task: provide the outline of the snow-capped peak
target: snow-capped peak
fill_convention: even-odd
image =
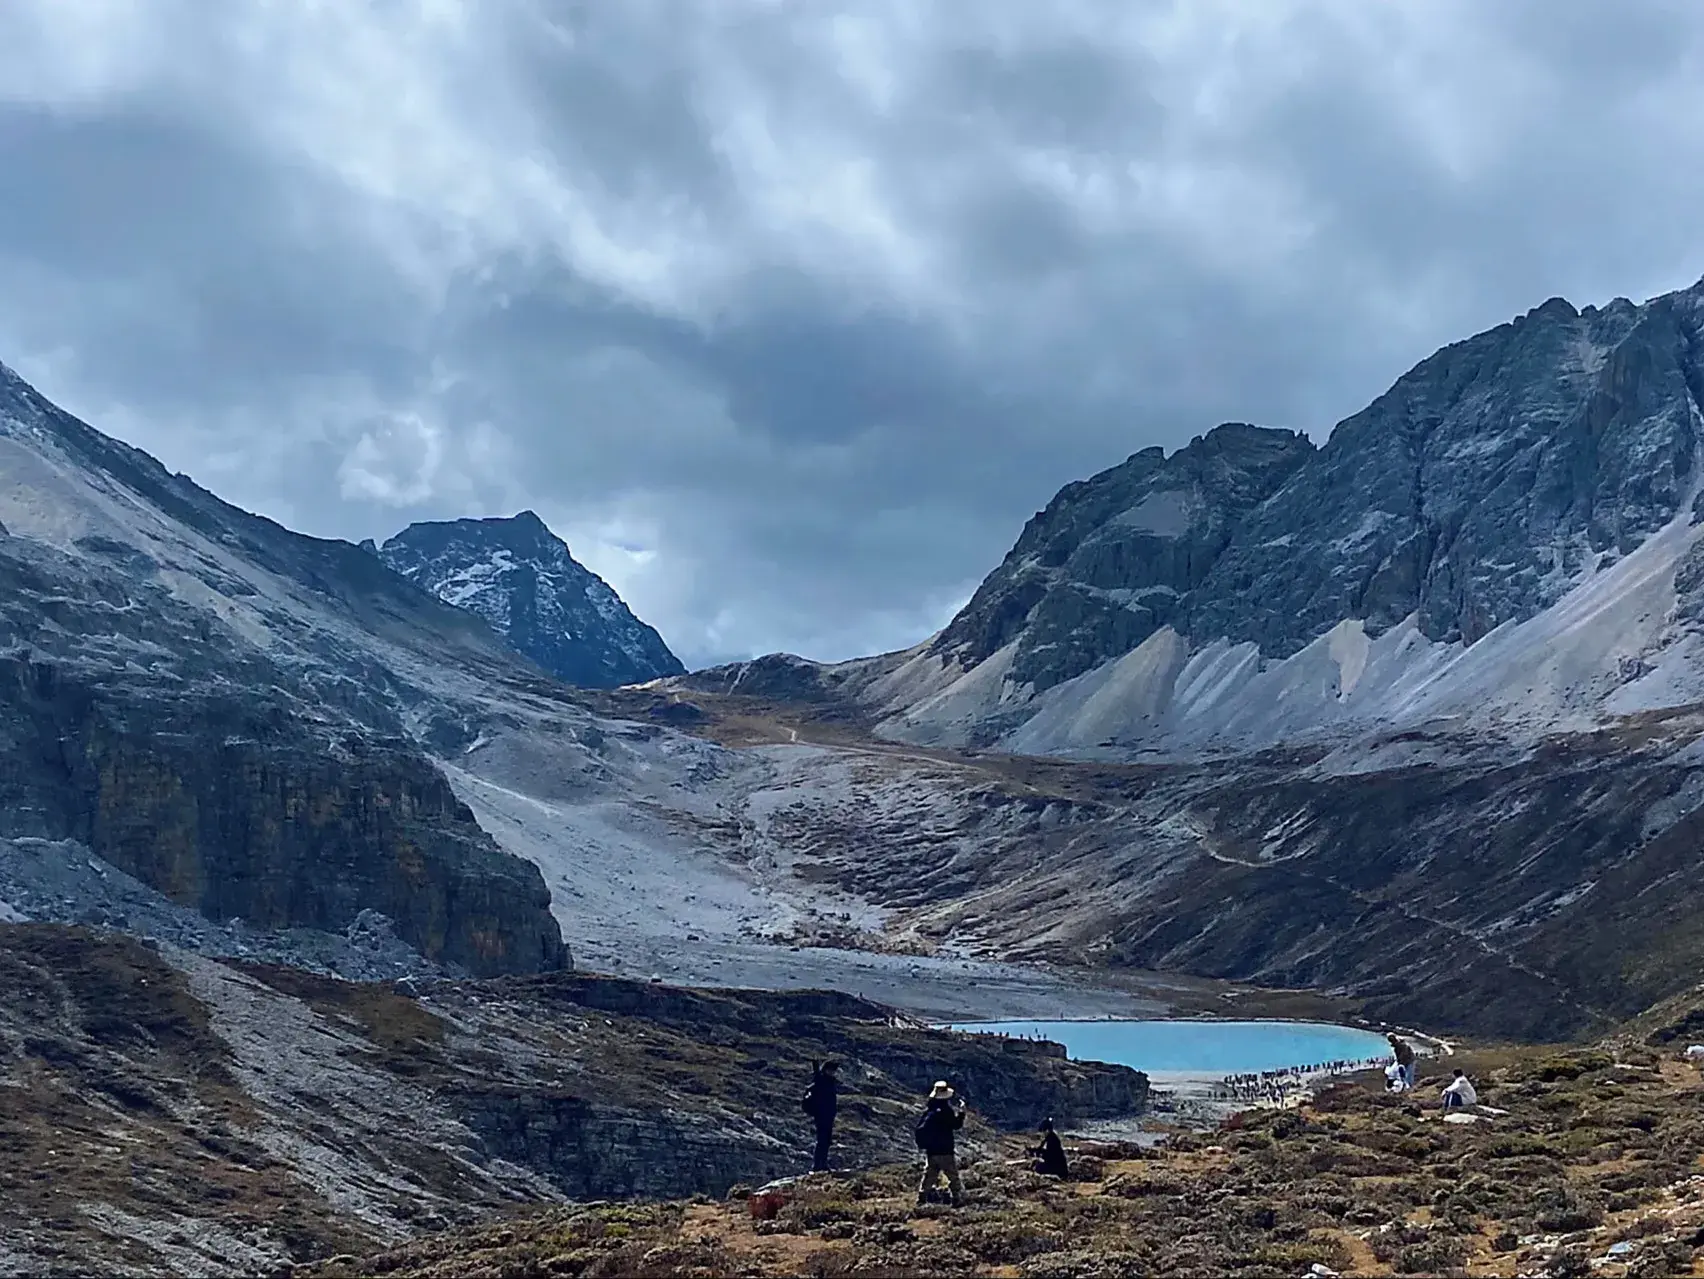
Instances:
[[[479,615],[517,649],[566,682],[593,687],[613,687],[681,673],[684,669],[654,629],[639,620],[606,582],[574,560],[567,545],[530,509],[511,517],[415,523],[384,543],[378,552],[387,564],[448,603]]]

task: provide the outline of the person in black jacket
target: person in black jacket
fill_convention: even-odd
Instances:
[[[804,1097],[803,1108],[813,1120],[816,1139],[813,1160],[813,1171],[825,1171],[829,1169],[828,1157],[838,1105],[837,1063],[831,1060],[820,1064],[813,1063],[813,1080]]]
[[[1395,1034],[1389,1034],[1387,1037],[1392,1047],[1392,1052],[1400,1072],[1400,1076],[1404,1090],[1412,1090],[1416,1084],[1416,1057],[1414,1049],[1410,1043]]]
[[[956,1133],[963,1125],[965,1116],[962,1104],[955,1101],[954,1090],[944,1081],[937,1081],[930,1091],[925,1109],[916,1126],[916,1141],[926,1157],[926,1166],[918,1190],[918,1205],[924,1204],[940,1178],[944,1176],[947,1181],[953,1205],[958,1207],[963,1202],[963,1189],[956,1161]]]
[[[1056,1132],[1051,1117],[1042,1121],[1040,1128],[1042,1140],[1037,1147],[1032,1148],[1031,1153],[1039,1157],[1032,1166],[1034,1171],[1063,1179],[1069,1177],[1069,1170],[1062,1144]]]

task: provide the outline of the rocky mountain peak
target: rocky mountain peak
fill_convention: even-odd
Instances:
[[[969,668],[1015,642],[1010,679],[1041,691],[1085,671],[1114,654],[1130,650],[1160,627],[1178,620],[1182,609],[1249,515],[1315,453],[1312,444],[1301,433],[1226,422],[1167,457],[1162,448],[1149,447],[1088,480],[1068,485],[1027,524],[1011,552],[937,641],[934,650]]]
[[[1340,422],[1320,448],[1293,432],[1226,423],[1169,455],[1150,447],[1088,480],[1068,484],[1026,525],[1011,551],[913,668],[876,688],[892,734],[922,741],[1002,742],[1022,751],[1202,740],[1284,741],[1348,718],[1491,712],[1546,721],[1613,698],[1635,706],[1678,704],[1704,683],[1678,645],[1704,634],[1704,539],[1700,460],[1704,439],[1704,282],[1638,305],[1623,298],[1579,309],[1560,297],[1424,358],[1367,407]],[[1456,660],[1495,630],[1531,624],[1524,636]],[[1589,589],[1590,613],[1550,616]],[[1662,540],[1618,577],[1616,567],[1662,534]],[[1668,659],[1648,689],[1624,689]],[[1555,683],[1552,703],[1532,702],[1539,683]],[[1554,654],[1559,643],[1578,653],[1566,662]],[[1451,665],[1449,681],[1424,674]]]
[[[978,661],[1023,632],[1012,678],[1034,680],[1037,689],[1122,653],[1168,622],[1196,642],[1253,640],[1268,656],[1286,657],[1343,619],[1363,619],[1373,635],[1414,613],[1431,639],[1472,641],[1503,622],[1528,617],[1561,597],[1586,569],[1627,553],[1676,514],[1694,479],[1704,387],[1704,288],[1703,284],[1638,306],[1622,300],[1580,311],[1561,297],[1421,361],[1367,408],[1342,422],[1317,452],[1292,435],[1239,424],[1222,426],[1166,459],[1150,448],[1084,484],[1069,485],[1025,530],[1012,554],[943,637],[943,646]],[[1072,648],[1066,629],[1086,627],[1093,638]]]
[[[414,523],[379,547],[380,557],[392,568],[446,602],[478,614],[519,651],[566,682],[591,687],[614,687],[685,672],[655,630],[638,619],[603,580],[574,560],[567,545],[530,509],[509,517]]]

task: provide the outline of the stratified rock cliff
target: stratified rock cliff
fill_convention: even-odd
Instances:
[[[452,664],[501,677],[516,665],[482,623],[437,602],[352,545],[308,539],[230,507],[148,457],[76,422],[0,367],[0,506],[11,534],[0,540],[0,835],[76,840],[175,901],[218,919],[237,916],[261,928],[346,929],[365,908],[394,919],[399,935],[427,958],[486,974],[559,968],[568,960],[536,867],[500,851],[408,734],[442,712],[417,681],[424,663]]]

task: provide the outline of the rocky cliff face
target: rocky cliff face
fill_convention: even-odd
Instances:
[[[1287,657],[1345,618],[1364,619],[1373,635],[1416,613],[1430,639],[1474,641],[1504,621],[1525,619],[1556,601],[1588,568],[1627,554],[1676,515],[1689,495],[1704,418],[1704,289],[1704,284],[1638,307],[1623,300],[1579,313],[1561,298],[1424,360],[1366,409],[1340,424],[1320,450],[1288,432],[1224,425],[1169,457],[1151,448],[1087,482],[1069,485],[1027,526],[1012,552],[935,644],[972,666],[1015,639],[1020,644],[1011,677],[1044,688],[1123,653],[1168,622],[1197,642],[1252,640],[1269,656]]]
[[[1528,716],[1539,732],[1704,698],[1704,656],[1696,651],[1703,556],[1691,512],[1704,419],[1704,284],[1638,305],[1623,300],[1578,311],[1561,298],[1423,360],[1367,409],[1341,422],[1318,450],[1290,432],[1223,425],[1168,457],[1153,448],[1056,496],[957,618],[895,677],[857,691],[899,739],[1049,752],[1236,750],[1310,738],[1356,726],[1414,727],[1442,717]],[[1542,690],[1513,687],[1536,669]]]
[[[685,672],[655,630],[638,619],[604,581],[572,559],[569,549],[531,510],[507,519],[470,519],[412,524],[377,550],[386,564],[450,604],[479,615],[520,652],[567,683],[606,689]]]
[[[968,669],[1015,643],[1008,678],[1042,691],[1131,649],[1165,624],[1187,628],[1198,595],[1252,513],[1312,458],[1314,449],[1303,436],[1232,423],[1218,428],[1167,458],[1161,448],[1149,448],[1088,481],[1069,485],[1026,526],[1015,547],[932,646]]]
[[[1704,387],[1704,289],[1704,284],[1636,307],[1624,300],[1582,312],[1555,298],[1517,320],[1441,351],[1414,368],[1368,408],[1340,424],[1319,456],[1271,501],[1223,557],[1184,629],[1195,638],[1250,639],[1274,656],[1288,656],[1343,618],[1362,618],[1373,635],[1414,614],[1429,639],[1476,641],[1503,622],[1525,620],[1560,599],[1586,572],[1631,552],[1676,515],[1690,495],[1696,467]]]
[[[429,733],[442,706],[416,683],[422,660],[462,664],[493,679],[526,678],[483,624],[432,599],[354,546],[301,537],[225,504],[154,462],[62,413],[0,368],[0,506],[11,534],[0,540],[0,835],[77,841],[171,899],[218,919],[239,916],[259,928],[346,929],[365,908],[393,918],[401,937],[428,958],[478,973],[527,972],[564,965],[567,957],[537,868],[504,853],[480,829],[411,736]]]

